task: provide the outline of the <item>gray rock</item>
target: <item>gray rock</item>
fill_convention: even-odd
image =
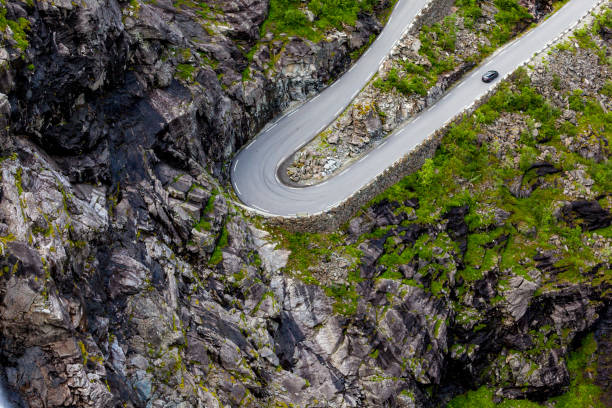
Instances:
[[[149,271],[144,265],[132,258],[124,251],[117,251],[111,256],[112,270],[112,274],[109,286],[111,297],[115,298],[122,295],[132,295],[144,289],[145,281],[149,275]]]
[[[507,309],[510,315],[517,321],[525,314],[529,305],[530,301],[538,286],[538,284],[519,276],[513,276],[509,282],[509,288],[506,293],[507,305]]]

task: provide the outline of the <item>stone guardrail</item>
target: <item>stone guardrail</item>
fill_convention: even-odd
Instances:
[[[236,204],[243,208],[248,215],[255,216],[263,216],[269,225],[282,227],[291,231],[312,232],[334,231],[351,218],[355,213],[376,196],[398,182],[404,177],[419,170],[427,159],[433,157],[443,137],[453,125],[460,123],[466,115],[470,115],[483,104],[495,93],[502,82],[515,73],[518,69],[527,65],[536,58],[549,50],[551,46],[581,25],[592,13],[610,0],[601,0],[574,24],[548,43],[539,51],[518,66],[516,70],[505,75],[485,94],[476,100],[437,130],[431,134],[411,151],[395,162],[364,186],[338,205],[327,210],[312,214],[300,214],[286,217],[272,216],[264,212],[253,209],[237,202]],[[427,17],[418,17],[446,4],[450,0],[432,0],[422,11],[405,33],[413,29],[413,25],[425,22]]]

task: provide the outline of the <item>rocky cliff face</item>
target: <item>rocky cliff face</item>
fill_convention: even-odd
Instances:
[[[9,96],[13,133],[26,135],[57,157],[65,173],[75,182],[118,182],[129,170],[125,163],[142,161],[134,146],[152,150],[175,166],[188,169],[195,163],[208,165],[218,174],[222,174],[221,164],[264,124],[293,101],[301,100],[317,91],[349,65],[349,54],[381,29],[374,16],[364,14],[362,19],[344,32],[331,32],[325,40],[316,44],[300,39],[259,38],[259,27],[266,17],[269,5],[267,1],[251,1],[207,3],[171,2],[125,2],[92,0],[81,4],[67,2],[25,4],[6,1],[6,20],[25,22],[25,43],[18,44],[9,26],[3,34],[7,45],[1,55],[0,91]]]
[[[564,391],[570,379],[563,358],[579,337],[595,328],[603,348],[609,343],[609,304],[609,286],[588,283],[609,275],[609,263],[587,264],[583,272],[588,279],[575,283],[557,282],[559,252],[547,251],[525,262],[529,274],[482,267],[483,277],[463,286],[459,278],[468,261],[463,256],[474,235],[465,224],[470,210],[459,206],[448,209],[442,223],[418,222],[407,225],[420,201],[380,202],[353,220],[348,230],[318,241],[292,236],[292,253],[277,245],[284,232],[267,233],[259,220],[243,218],[224,189],[224,160],[281,108],[315,91],[349,64],[349,52],[361,47],[380,27],[373,16],[364,14],[356,24],[318,44],[298,39],[259,38],[257,27],[267,17],[267,2],[154,3],[102,1],[24,3],[6,0],[2,29],[0,118],[3,155],[0,168],[0,362],[13,405],[27,407],[128,407],[437,406],[462,389],[486,383],[499,389],[499,396],[543,398]],[[584,171],[562,173],[569,200],[557,213],[560,220],[603,234],[592,246],[594,259],[609,259],[609,202],[597,196],[601,182]],[[589,160],[607,161],[609,151],[598,129],[565,135],[566,149]],[[401,247],[416,248],[425,238],[432,239],[431,251],[403,264],[399,280],[379,259]],[[499,138],[506,153],[518,149],[520,118],[502,117],[481,138],[507,133],[517,139]],[[609,72],[592,50],[578,55],[598,72],[587,92],[598,95]],[[544,189],[553,164],[535,166],[518,186]],[[503,248],[509,238],[502,235],[482,244],[483,251]],[[554,78],[543,72],[532,81],[548,94]],[[508,222],[509,213],[492,211],[491,224]],[[560,71],[564,83],[583,80],[577,72]],[[439,272],[449,279],[433,291]],[[576,57],[567,49],[557,57],[561,61]],[[584,140],[600,139],[596,153]],[[531,236],[530,226],[518,225],[522,235]],[[603,370],[598,383],[610,389]],[[299,247],[315,258],[300,259]],[[581,119],[568,108],[568,121]],[[384,235],[376,236],[375,227],[385,227]],[[558,104],[570,103],[560,93]],[[588,192],[577,188],[592,182]],[[602,351],[602,368],[609,365]]]

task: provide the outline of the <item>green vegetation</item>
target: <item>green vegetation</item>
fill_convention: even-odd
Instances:
[[[311,0],[306,2],[299,0],[271,0],[269,14],[261,29],[262,33],[270,31],[277,35],[284,33],[290,36],[299,36],[315,41],[319,41],[327,30],[334,28],[342,30],[344,24],[355,25],[359,11],[372,11],[376,2],[375,0]],[[314,16],[314,21],[310,21],[307,16],[307,10]]]
[[[16,21],[8,19],[6,16],[7,14],[7,9],[4,5],[2,2],[2,7],[0,7],[0,31],[5,31],[8,26],[12,32],[12,37],[15,42],[18,49],[24,51],[28,48],[29,44],[28,39],[28,34],[27,34],[30,30],[30,22],[26,19],[22,17],[18,18]]]
[[[540,404],[526,400],[505,400],[498,404],[493,402],[493,390],[485,386],[478,389],[456,397],[448,403],[447,408],[470,408],[474,407],[483,408],[539,408],[551,406],[558,408],[603,408],[604,406],[599,400],[602,390],[593,382],[597,369],[596,361],[597,345],[592,334],[584,339],[580,348],[570,354],[567,358],[567,364],[571,379],[569,390],[564,394],[558,397],[552,398],[545,403]]]
[[[194,224],[193,228],[200,232],[205,231],[209,231],[212,229],[212,225],[210,221],[210,214],[213,213],[215,200],[220,191],[216,188],[212,190],[211,195],[208,200],[207,203],[202,212],[202,215],[198,221]],[[196,186],[192,188],[201,188]]]
[[[357,308],[359,296],[356,292],[354,287],[350,285],[335,284],[325,289],[326,294],[336,300],[333,307],[334,312],[339,314],[348,315],[354,314]]]
[[[490,101],[460,123],[450,129],[436,155],[420,171],[405,178],[375,199],[374,203],[387,199],[393,201],[420,198],[420,207],[416,212],[420,222],[432,223],[439,220],[440,215],[452,207],[468,204],[470,209],[467,220],[471,233],[465,258],[466,268],[458,273],[468,282],[480,278],[483,271],[500,263],[501,268],[513,270],[517,274],[526,275],[527,265],[520,265],[519,260],[536,256],[536,249],[556,249],[549,242],[552,235],[560,236],[568,249],[557,265],[567,270],[561,277],[573,280],[579,277],[586,264],[592,261],[592,252],[576,235],[578,230],[555,219],[552,215],[554,204],[565,199],[563,192],[555,188],[538,188],[527,198],[518,198],[511,194],[508,188],[509,181],[525,174],[523,183],[530,183],[539,177],[528,171],[539,153],[536,144],[545,142],[558,150],[564,159],[560,161],[565,170],[573,170],[577,164],[585,165],[598,183],[592,187],[603,194],[610,189],[611,170],[608,163],[595,163],[567,150],[559,138],[560,133],[573,134],[592,132],[594,142],[612,133],[612,114],[604,111],[596,100],[575,92],[569,96],[571,106],[578,112],[577,126],[559,119],[560,112],[546,101],[531,85],[525,71],[519,71],[515,76],[512,84],[503,84]],[[520,113],[526,117],[528,122],[540,124],[538,135],[523,134],[518,152],[520,159],[519,168],[506,158],[496,156],[493,147],[480,144],[477,137],[484,127],[494,122],[502,112]],[[491,219],[486,214],[486,208],[500,207],[512,215],[503,228],[490,228]],[[386,253],[380,261],[388,266],[409,261],[415,254],[405,249],[402,254]],[[474,187],[468,189],[458,180],[470,180]],[[504,235],[509,239],[499,240]]]
[[[417,94],[422,96],[426,96],[428,89],[435,84],[437,80],[437,76],[427,74],[423,68],[412,63],[407,63],[404,68],[407,73],[411,73],[414,75],[406,75],[400,78],[397,68],[393,68],[388,72],[387,77],[383,80],[378,78],[374,83],[375,86],[385,91],[389,91],[394,88],[404,94]]]
[[[516,0],[495,0],[494,3],[499,11],[495,16],[497,24],[488,36],[491,42],[491,47],[496,48],[511,39],[511,38],[520,23],[525,25],[533,18],[524,7],[520,6]]]
[[[201,17],[205,19],[213,19],[214,15],[213,11],[210,6],[206,2],[202,1],[184,0],[174,0],[172,5],[176,8],[187,8],[193,10]]]
[[[22,176],[23,178],[23,168],[19,167],[16,171],[15,176],[15,184],[18,191],[18,195],[21,196],[23,193]]]
[[[563,395],[552,399],[556,408],[604,408],[604,405],[599,401],[602,391],[598,386],[594,384],[594,378],[596,378],[597,368],[597,344],[592,333],[583,340],[580,348],[572,353],[567,358],[567,364],[571,379],[570,390]]]
[[[607,80],[600,92],[601,94],[606,96],[610,98],[612,98],[612,80]]]
[[[179,64],[176,69],[176,77],[187,82],[193,82],[194,80],[194,73],[196,69],[196,67],[192,65],[188,64]]]
[[[209,265],[217,265],[223,260],[222,249],[228,246],[228,231],[224,225],[223,228],[218,239],[214,250],[209,260]]]
[[[216,197],[219,193],[219,190],[215,188],[215,189],[212,190],[210,198],[209,198],[205,207],[203,210],[203,214],[208,214],[212,212],[214,208],[214,204]]]
[[[415,95],[425,96],[430,88],[436,84],[439,75],[451,71],[457,67],[459,56],[455,55],[456,35],[457,26],[456,21],[458,16],[464,17],[465,27],[475,32],[474,25],[476,20],[483,16],[482,3],[476,0],[459,0],[455,3],[459,10],[444,19],[442,23],[437,23],[430,26],[423,26],[419,34],[421,46],[418,52],[430,62],[428,67],[417,65],[411,62],[405,62],[400,66],[401,72],[396,68],[392,69],[385,78],[378,78],[373,85],[385,91],[396,89],[404,95]],[[522,27],[526,27],[528,22],[532,20],[532,16],[515,0],[495,0],[494,4],[498,10],[495,16],[496,24],[487,32],[477,34],[487,37],[490,45],[481,47],[476,55],[470,56],[466,60],[478,63],[494,50],[512,38]]]
[[[293,233],[280,228],[273,231],[273,235],[280,242],[282,247],[291,251],[291,255],[288,262],[287,267],[290,270],[297,271],[304,274],[308,274],[308,268],[319,263],[321,261],[329,258],[334,251],[342,242],[340,234],[336,233],[328,234],[318,234],[297,232]]]
[[[198,222],[192,227],[199,231],[210,231],[212,227],[212,226],[209,220],[204,216],[202,216]]]
[[[596,255],[588,242],[594,234],[581,230],[580,226],[569,224],[553,215],[560,203],[571,200],[555,180],[560,174],[539,175],[530,167],[540,159],[542,146],[552,146],[559,156],[555,161],[560,170],[571,171],[581,166],[596,182],[590,189],[603,196],[612,189],[612,169],[608,161],[597,163],[569,150],[561,139],[561,135],[589,135],[593,143],[601,143],[612,134],[612,113],[606,111],[594,98],[578,90],[566,95],[571,109],[576,113],[576,120],[572,123],[562,119],[560,109],[551,104],[532,84],[525,70],[518,70],[510,82],[503,83],[487,103],[449,129],[434,157],[426,161],[421,170],[404,178],[374,199],[369,206],[386,200],[399,203],[415,199],[420,200],[418,209],[399,207],[395,213],[410,210],[416,219],[404,222],[402,226],[413,224],[436,224],[444,222],[444,214],[451,208],[467,205],[468,211],[465,219],[469,229],[466,252],[463,256],[461,269],[454,271],[452,265],[436,261],[460,253],[456,243],[445,233],[421,235],[413,246],[402,243],[402,234],[387,238],[378,264],[385,267],[378,279],[394,279],[411,286],[424,286],[417,282],[404,279],[399,270],[400,265],[423,263],[428,266],[419,270],[430,282],[425,289],[435,296],[448,296],[450,271],[463,284],[455,289],[460,294],[465,292],[473,282],[482,278],[485,272],[497,268],[505,275],[518,275],[530,280],[529,271],[536,268],[535,256],[541,251],[556,250],[559,260],[553,265],[560,270],[550,281],[544,280],[542,290],[561,281],[583,281],[583,276],[596,262]],[[280,234],[283,246],[291,251],[288,270],[298,271],[305,280],[311,279],[309,268],[318,264],[332,253],[346,253],[364,240],[381,238],[387,235],[391,227],[383,227],[361,237],[355,245],[345,246],[339,234]],[[483,142],[481,136],[503,113],[523,116],[527,129],[520,134],[520,140],[509,150],[500,155],[498,141]],[[535,185],[530,195],[520,198],[512,193],[509,187],[517,179],[525,186]],[[336,298],[350,298],[352,279],[359,280],[358,273],[349,277],[349,286],[328,292]],[[595,286],[611,280],[611,275],[603,272],[589,282]],[[503,210],[509,217],[501,226],[495,224],[495,210]],[[612,228],[596,230],[599,235],[610,236]],[[432,254],[432,247],[441,248],[441,253]],[[504,291],[504,279],[499,282],[499,290]],[[470,312],[466,311],[465,317],[470,319]],[[494,135],[502,140],[505,135]],[[605,206],[605,198],[600,202]]]
[[[291,251],[286,269],[306,283],[311,284],[322,285],[320,281],[313,277],[311,267],[318,265],[322,262],[329,261],[334,253],[356,260],[348,275],[347,284],[333,284],[323,287],[327,295],[335,299],[334,310],[338,314],[351,315],[356,311],[358,296],[355,289],[355,284],[361,281],[359,274],[358,265],[361,252],[353,246],[343,246],[343,236],[339,233],[324,234],[304,233],[299,232],[293,233],[278,227],[272,231],[275,240],[280,242],[282,247]]]

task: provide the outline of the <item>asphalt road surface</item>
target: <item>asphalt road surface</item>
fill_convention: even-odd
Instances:
[[[344,110],[378,69],[379,65],[428,1],[424,0],[399,0],[385,28],[376,40],[348,72],[314,98],[270,124],[249,144],[236,155],[231,166],[232,184],[239,199],[248,207],[267,215],[288,216],[312,214],[331,209],[348,198],[384,171],[439,128],[455,117],[495,86],[505,76],[512,72],[568,29],[572,27],[597,4],[600,0],[572,0],[550,17],[535,28],[500,49],[449,91],[444,97],[431,107],[397,129],[367,155],[338,174],[319,184],[306,187],[293,187],[285,184],[278,178],[278,169],[283,162],[324,129]],[[492,69],[499,71],[501,77],[486,85],[481,80],[482,73]]]

